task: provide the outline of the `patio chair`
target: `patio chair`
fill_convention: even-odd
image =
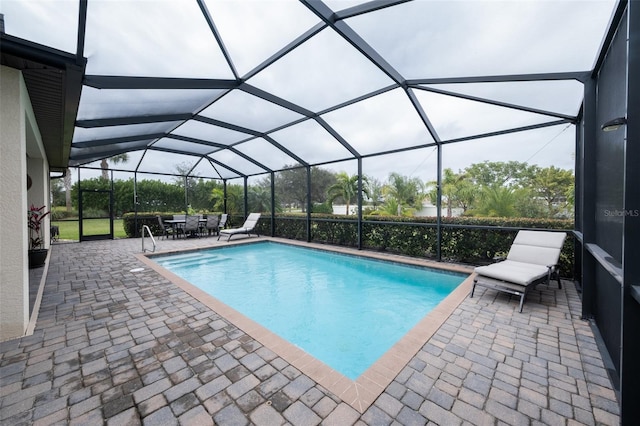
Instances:
[[[199,236],[198,232],[199,228],[199,217],[197,216],[189,215],[185,217],[185,223],[183,228],[181,228],[182,232],[184,233],[185,237],[191,235],[189,236],[195,237]]]
[[[516,236],[505,260],[494,264],[475,268],[476,275],[470,297],[473,297],[476,285],[515,295],[520,297],[519,311],[522,312],[524,301],[529,290],[546,281],[548,287],[553,274],[557,277],[558,285],[561,289],[561,282],[557,271],[559,258],[567,233],[560,232],[538,231],[528,231],[520,230]]]
[[[168,238],[169,234],[174,235],[174,230],[173,226],[168,225],[164,223],[162,217],[158,214],[157,217],[160,229],[162,233],[161,237],[165,237],[165,239]]]
[[[219,232],[218,241],[223,234],[228,235],[227,241],[229,241],[233,235],[240,234],[245,234],[250,235],[253,231],[261,215],[260,213],[250,213],[243,225],[239,228],[225,229],[221,229]],[[255,234],[259,237],[259,234]]]
[[[216,235],[219,235],[219,219],[217,215],[209,215],[203,228],[207,230],[208,235],[211,235],[214,231]]]
[[[224,229],[227,223],[228,219],[228,214],[221,214],[219,225],[219,229]]]

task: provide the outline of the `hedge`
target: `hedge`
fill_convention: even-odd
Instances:
[[[478,218],[456,217],[454,218],[442,218],[441,260],[446,261],[478,265],[493,263],[496,256],[506,255],[519,229],[573,230],[573,222],[569,220],[510,218]],[[437,233],[435,217],[392,217],[366,214],[363,218],[362,231],[362,247],[366,249],[418,257],[437,258]],[[318,214],[312,214],[311,223],[311,242],[353,247],[357,247],[357,222],[354,216]],[[289,214],[276,215],[274,236],[279,237],[306,241],[306,214]],[[574,277],[574,237],[569,231],[560,258],[560,272],[563,277]],[[264,214],[256,228],[261,234],[270,235],[270,216]]]
[[[478,265],[492,263],[495,256],[506,255],[518,229],[573,230],[573,222],[568,220],[512,218],[477,218],[456,217],[442,219],[441,259],[445,261]],[[362,246],[366,249],[418,257],[437,258],[437,233],[435,217],[395,217],[372,215],[367,215],[363,217],[362,232]],[[357,247],[357,219],[352,216],[313,213],[311,219],[311,242],[353,247]],[[307,241],[306,214],[302,213],[277,214],[275,218],[274,236],[303,241]],[[573,277],[574,253],[574,237],[569,231],[560,258],[560,272],[563,277]],[[138,214],[138,231],[143,224],[148,224],[154,234],[161,232],[156,216],[160,215],[165,219],[172,219],[172,214],[160,213],[152,214]],[[263,235],[271,235],[271,216],[263,213],[256,227],[256,231]],[[124,226],[128,236],[140,235],[134,231],[134,214],[125,214],[123,218]],[[244,222],[243,216],[229,216],[230,226],[239,226]]]

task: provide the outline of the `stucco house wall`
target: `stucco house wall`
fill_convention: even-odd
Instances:
[[[0,341],[24,335],[29,322],[29,290],[27,210],[30,204],[45,205],[49,208],[48,166],[40,134],[22,75],[19,70],[3,66],[0,69],[0,236]],[[31,178],[33,184],[27,192],[27,173]],[[48,241],[48,224],[45,237]]]

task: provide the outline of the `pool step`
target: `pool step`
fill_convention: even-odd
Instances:
[[[158,263],[164,267],[168,268],[175,267],[195,266],[196,265],[211,264],[232,259],[229,257],[211,253],[207,254],[195,254],[191,254],[176,256],[169,260],[159,260]]]

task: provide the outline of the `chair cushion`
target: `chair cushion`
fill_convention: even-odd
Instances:
[[[560,232],[536,231],[519,231],[508,253],[507,260],[519,262],[535,264],[543,266],[553,265],[557,264],[564,241],[566,237],[566,233]]]
[[[483,276],[515,283],[525,286],[530,284],[548,275],[548,269],[546,266],[509,260],[505,261],[485,266],[475,268],[476,273]]]

